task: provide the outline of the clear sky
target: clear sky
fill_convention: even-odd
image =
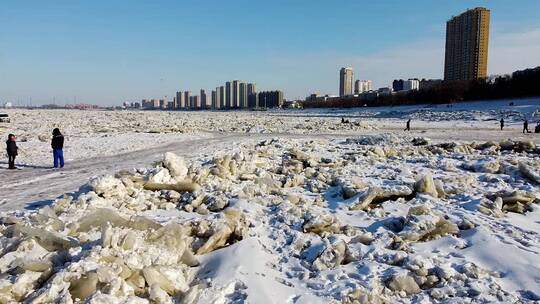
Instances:
[[[303,98],[310,93],[333,94],[338,93],[339,71],[340,66],[353,66],[356,79],[372,79],[377,87],[389,85],[394,78],[443,78],[445,21],[470,7],[483,6],[492,10],[488,74],[510,73],[514,70],[540,65],[540,0],[508,0],[480,1],[448,0],[368,1],[339,0],[205,1],[116,1],[0,0],[0,102],[9,101],[28,104],[85,102],[106,105],[149,98],[172,97],[177,90],[212,89],[228,80],[238,79],[257,83],[257,89],[282,89],[287,98]]]

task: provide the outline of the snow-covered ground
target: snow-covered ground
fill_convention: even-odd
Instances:
[[[0,177],[0,191],[5,207],[0,215],[0,302],[16,301],[73,303],[82,300],[92,303],[358,303],[533,303],[540,300],[540,152],[538,134],[521,134],[521,119],[527,116],[533,128],[538,99],[504,111],[509,130],[497,130],[501,112],[484,104],[460,105],[463,109],[411,112],[405,108],[255,112],[145,112],[11,111],[10,115],[27,123],[16,122],[6,130],[28,139],[19,144],[25,150],[49,144],[41,139],[54,125],[63,128],[75,159],[64,171],[27,167],[16,171],[3,171]],[[80,138],[99,143],[105,133],[119,147],[111,149],[70,145]],[[47,160],[29,152],[26,162],[41,167]],[[50,199],[79,188],[43,207],[24,203]],[[413,132],[402,131],[405,118],[413,117]],[[55,124],[55,114],[62,113],[62,125]],[[341,125],[341,116],[352,121]]]

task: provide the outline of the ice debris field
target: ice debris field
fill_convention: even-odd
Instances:
[[[151,166],[95,176],[76,193],[66,194],[43,208],[0,212],[0,303],[382,303],[535,303],[540,301],[540,148],[532,140],[509,140],[473,142],[431,141],[423,137],[381,131],[377,134],[346,136],[342,138],[287,138],[278,136],[223,147],[208,155],[191,158],[169,152]]]

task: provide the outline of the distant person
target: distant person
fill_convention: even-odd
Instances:
[[[411,119],[408,119],[407,123],[406,121],[406,129],[405,127],[404,131],[410,131],[410,127]]]
[[[528,121],[529,120],[525,119],[523,125],[523,133],[531,133],[531,132],[528,128]]]
[[[536,133],[540,133],[540,120],[535,127],[534,133],[535,132]]]
[[[504,127],[504,122],[505,124],[504,118],[501,118],[500,123],[500,130],[502,131]]]
[[[16,139],[15,135],[11,134],[8,135],[8,139],[6,142],[7,147],[6,148],[8,156],[8,169],[17,169],[15,166],[15,159],[18,154],[18,148],[16,144]]]
[[[53,150],[54,168],[59,168],[57,167],[63,168],[64,166],[63,146],[64,142],[64,138],[59,129],[55,128],[52,133],[53,135],[52,139],[51,146]]]

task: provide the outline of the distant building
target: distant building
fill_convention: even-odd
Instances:
[[[233,94],[232,83],[233,82],[227,81],[225,85],[225,108],[228,109],[232,108],[233,97],[232,92]]]
[[[216,109],[217,107],[216,108],[217,92],[217,87],[216,90],[212,90],[211,95],[211,103],[209,107],[212,109]]]
[[[185,106],[184,108],[186,109],[191,108],[191,102],[192,100],[190,94],[191,96],[190,91],[184,91],[184,96]]]
[[[282,91],[265,91],[263,92],[258,93],[258,103],[259,107],[268,108],[274,108],[283,106],[284,96]]]
[[[305,101],[308,102],[324,102],[328,100],[329,98],[333,98],[331,96],[327,95],[319,95],[315,93],[313,94],[311,94],[305,98]]]
[[[478,7],[467,11],[447,21],[446,28],[446,38],[445,57],[444,80],[466,80],[464,81],[487,78],[488,50],[490,20],[490,11],[485,8]]]
[[[404,88],[404,80],[402,79],[395,79],[392,84],[392,88],[394,92],[398,92],[403,90]]]
[[[250,95],[256,93],[256,84],[254,83],[248,83],[247,86],[247,94]]]
[[[156,99],[151,99],[151,108],[156,109],[160,108],[160,100]]]
[[[233,80],[232,85],[232,98],[231,107],[234,108],[239,108],[240,106],[240,81],[238,80]]]
[[[376,91],[381,95],[388,95],[392,94],[392,88],[388,87],[383,87],[381,88],[380,88]]]
[[[248,95],[248,108],[257,108],[259,107],[259,103],[258,94],[254,92]]]
[[[429,89],[437,86],[443,83],[441,79],[421,79],[419,83],[419,88],[420,90]]]
[[[247,108],[248,106],[248,99],[247,84],[242,82],[239,85],[239,107],[242,108]]]
[[[177,93],[176,91],[176,105],[178,109],[182,109],[186,107],[185,97],[182,91],[178,91]]]
[[[142,99],[141,101],[141,105],[143,109],[146,109],[151,107],[150,104],[150,102],[146,99]]]
[[[224,86],[220,86],[219,88],[218,101],[218,108],[222,109],[226,108],[226,100],[225,102],[226,91]]]
[[[419,86],[420,82],[418,79],[409,79],[404,81],[403,82],[403,90],[406,91],[415,90],[419,90]]]
[[[7,109],[8,108],[12,108],[13,106],[11,102],[5,102],[3,106]]]
[[[353,80],[354,76],[353,73],[353,69],[350,67],[342,67],[340,71],[340,87],[339,94],[342,98],[342,96],[352,95],[353,93]]]
[[[199,103],[198,108],[200,108],[205,109],[210,102],[209,103],[208,97],[205,90],[203,89],[201,89],[200,92],[200,105]]]
[[[167,107],[167,101],[166,103],[165,99],[160,99],[159,102],[159,108],[162,109],[166,109]]]
[[[355,94],[360,94],[366,92],[372,91],[373,89],[372,81],[370,80],[356,80],[355,83]]]

